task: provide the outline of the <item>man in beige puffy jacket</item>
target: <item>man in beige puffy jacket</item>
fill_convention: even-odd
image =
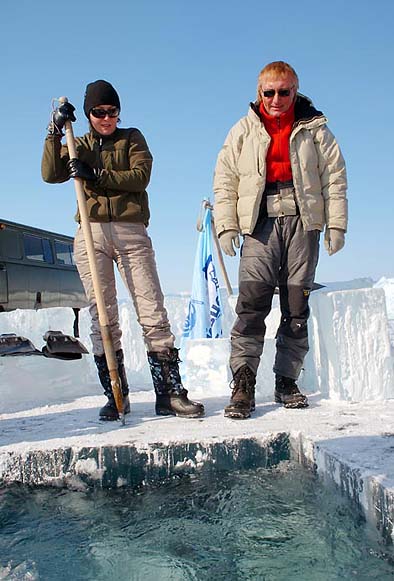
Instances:
[[[243,419],[249,417],[255,406],[255,387],[257,371],[264,344],[265,320],[270,311],[275,287],[279,287],[281,319],[276,338],[275,377],[275,401],[289,408],[303,408],[308,406],[307,397],[299,392],[297,382],[308,347],[307,321],[309,314],[308,302],[318,260],[320,232],[325,228],[325,246],[330,256],[339,251],[344,245],[347,226],[346,171],[342,154],[322,112],[316,110],[308,98],[298,93],[298,77],[293,68],[282,60],[266,65],[258,76],[257,101],[251,104],[248,113],[230,130],[217,161],[214,180],[216,227],[222,249],[229,256],[235,256],[235,248],[239,248],[239,233],[243,236],[239,274],[239,295],[236,308],[237,319],[232,330],[230,364],[233,376],[233,389],[230,403],[225,409],[225,416]]]

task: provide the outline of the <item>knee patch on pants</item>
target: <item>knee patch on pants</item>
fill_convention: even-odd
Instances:
[[[247,281],[240,284],[238,300],[236,306],[237,320],[234,326],[234,330],[243,335],[255,336],[265,333],[265,327],[264,321],[271,309],[272,297],[274,292],[274,288],[261,281]]]
[[[283,335],[290,338],[297,339],[304,338],[308,336],[307,320],[298,318],[283,317],[279,326],[276,337]]]

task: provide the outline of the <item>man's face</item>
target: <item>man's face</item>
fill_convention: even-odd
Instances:
[[[286,112],[291,106],[295,98],[297,87],[296,79],[291,74],[287,74],[284,76],[276,76],[271,74],[263,77],[262,76],[260,88],[261,99],[268,114],[276,117]],[[267,96],[263,95],[268,91],[275,92]]]

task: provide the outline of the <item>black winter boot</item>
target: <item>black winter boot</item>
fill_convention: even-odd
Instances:
[[[232,384],[232,394],[229,405],[225,407],[224,416],[236,419],[246,419],[250,417],[251,412],[255,410],[255,390],[256,376],[246,363],[234,374]]]
[[[169,350],[168,354],[157,352],[148,352],[148,360],[152,376],[156,397],[155,411],[157,415],[172,415],[189,418],[197,418],[204,415],[204,406],[199,402],[190,401],[187,396],[188,391],[183,387],[179,371],[179,362],[178,349],[174,348]]]
[[[309,406],[307,397],[300,392],[295,380],[281,375],[275,375],[275,402],[283,404],[285,408],[304,408]]]
[[[104,393],[108,399],[107,403],[100,409],[99,415],[99,419],[105,421],[114,421],[119,419],[119,416],[112,390],[110,377],[105,354],[98,356],[94,355],[94,358],[97,368],[100,381],[104,389]],[[129,393],[128,384],[124,364],[124,357],[122,349],[121,349],[116,352],[116,357],[118,364],[118,371],[123,397],[123,405],[124,413],[126,414],[130,413],[130,404],[128,395]]]

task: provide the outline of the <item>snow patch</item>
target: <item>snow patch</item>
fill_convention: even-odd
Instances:
[[[99,468],[96,461],[92,457],[87,459],[79,459],[75,464],[75,473],[80,474],[89,475],[93,480],[101,481],[106,468]]]

